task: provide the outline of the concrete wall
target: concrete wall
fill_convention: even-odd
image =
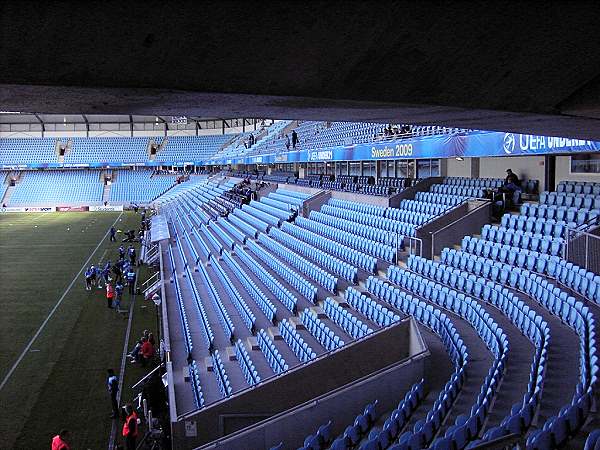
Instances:
[[[466,158],[462,161],[459,161],[453,158],[442,159],[441,172],[442,176],[457,177],[471,177],[471,162],[472,158]]]
[[[479,178],[502,178],[506,177],[506,169],[511,168],[516,175],[522,180],[533,179],[539,180],[540,184],[540,190],[543,190],[544,178],[544,156],[528,155],[529,156],[509,157],[497,157],[479,158],[480,167],[479,172]]]
[[[570,174],[570,156],[557,156],[556,158],[555,177],[556,185],[561,181],[568,180],[578,181],[585,182],[583,181],[594,182],[600,182],[600,174]]]
[[[338,350],[324,354],[309,363],[290,370],[281,376],[274,377],[254,387],[241,392],[231,398],[216,403],[196,413],[181,417],[178,423],[174,424],[173,447],[177,449],[190,448],[210,442],[257,423],[267,418],[329,393],[334,390],[366,378],[375,373],[416,355],[411,353],[411,319],[407,318],[401,322],[356,341]],[[193,421],[198,425],[196,436],[186,436],[185,421]],[[421,354],[427,350],[421,347]]]

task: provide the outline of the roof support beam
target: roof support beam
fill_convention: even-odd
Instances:
[[[41,137],[43,138],[45,134],[45,125],[43,121],[39,116],[38,114],[34,114],[35,118],[37,119],[41,126],[42,131],[41,133]]]

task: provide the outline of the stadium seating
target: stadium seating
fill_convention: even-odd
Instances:
[[[78,170],[67,171],[24,171],[21,179],[17,184],[9,202],[9,206],[64,205],[98,205],[102,203],[103,189],[103,184],[100,179],[100,171]]]
[[[117,171],[117,175],[110,189],[110,202],[119,203],[148,203],[155,199],[169,189],[175,186],[176,177],[172,175],[153,175],[152,171],[143,169],[141,170],[123,170]]]

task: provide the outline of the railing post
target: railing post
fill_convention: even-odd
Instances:
[[[589,237],[586,233],[585,236],[585,267],[587,271],[588,269],[588,249]]]

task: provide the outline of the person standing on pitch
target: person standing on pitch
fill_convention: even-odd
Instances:
[[[124,259],[125,255],[125,250],[123,245],[120,245],[118,250],[119,252],[119,259],[122,260]]]
[[[133,268],[133,266],[130,266],[126,275],[128,286],[128,290],[130,295],[135,295],[135,286],[136,274]]]
[[[115,299],[114,308],[116,309],[117,313],[120,313],[120,306],[124,287],[121,281],[117,281],[115,287]]]
[[[111,242],[115,242],[116,240],[116,236],[115,238],[116,232],[116,230],[114,226],[111,226],[110,231],[110,240]]]
[[[107,378],[107,385],[108,389],[111,399],[111,403],[112,411],[111,418],[118,418],[119,414],[119,409],[117,397],[118,391],[119,390],[118,385],[119,384],[117,376],[115,374],[113,368],[107,370],[108,377]]]
[[[127,416],[122,430],[122,435],[125,439],[126,445],[127,450],[136,450],[136,442],[138,434],[138,430],[137,415],[133,408],[131,404],[126,405],[126,412]]]
[[[131,266],[135,265],[136,261],[136,252],[134,247],[132,246],[134,245],[130,245],[128,249],[128,253],[130,261]]]
[[[112,308],[112,307],[113,300],[115,293],[114,289],[111,283],[107,283],[106,286],[106,290],[107,306],[108,308]]]

